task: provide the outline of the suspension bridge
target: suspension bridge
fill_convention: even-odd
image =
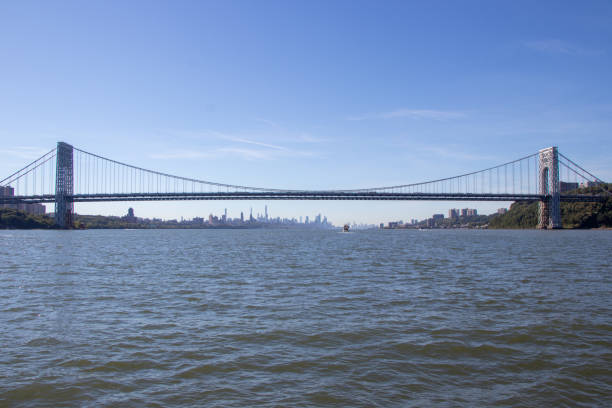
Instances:
[[[593,186],[604,182],[559,152],[557,147],[549,147],[527,156],[492,167],[451,177],[410,184],[356,189],[310,190],[277,189],[227,184],[173,175],[126,164],[85,151],[63,142],[58,142],[57,147],[0,181],[0,207],[42,203],[55,203],[55,221],[61,228],[71,228],[74,211],[74,203],[124,201],[191,200],[437,200],[460,201],[518,201],[537,200],[539,204],[539,228],[552,229],[561,227],[560,201],[599,201],[608,198],[602,195],[572,194],[579,186]]]

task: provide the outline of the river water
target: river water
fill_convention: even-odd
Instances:
[[[524,231],[462,230],[333,232],[285,230],[108,230],[100,231],[0,231],[0,406],[219,406],[529,406],[610,406],[612,391],[612,231]]]

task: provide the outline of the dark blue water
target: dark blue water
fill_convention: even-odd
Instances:
[[[373,231],[349,233],[281,230],[120,230],[116,231],[0,231],[0,406],[376,406],[609,406],[612,396],[612,231]]]

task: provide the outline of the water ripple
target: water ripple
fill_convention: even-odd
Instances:
[[[609,259],[612,237],[610,231],[428,231],[374,231],[345,234],[315,231],[153,230],[149,231],[0,231],[0,284],[0,406],[323,406],[528,406],[607,406],[612,397],[612,279]]]

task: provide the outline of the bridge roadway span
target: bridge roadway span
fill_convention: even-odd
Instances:
[[[148,193],[78,194],[70,196],[65,196],[66,201],[78,203],[94,202],[131,201],[169,201],[192,200],[379,200],[400,201],[415,200],[428,201],[530,201],[534,200],[543,201],[550,198],[546,195],[534,194],[483,194],[461,193],[418,193],[366,192],[320,191],[288,191],[284,192],[226,192],[192,193]],[[37,203],[51,203],[56,201],[56,195],[40,195],[36,196],[24,196],[0,197],[0,204]],[[590,202],[604,201],[607,197],[584,195],[560,195],[560,200],[567,202],[585,201]]]

